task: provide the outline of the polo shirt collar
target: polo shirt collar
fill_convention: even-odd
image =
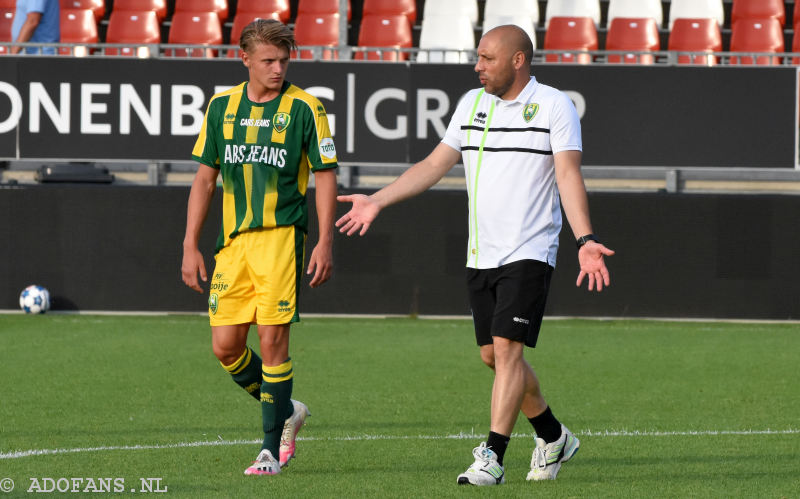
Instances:
[[[535,91],[536,87],[538,84],[534,76],[531,76],[529,81],[523,89],[518,95],[515,99],[509,100],[504,100],[499,97],[495,96],[496,104],[502,104],[508,106],[512,106],[516,104],[526,105]]]

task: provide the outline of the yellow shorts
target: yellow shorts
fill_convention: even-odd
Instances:
[[[273,228],[246,231],[233,238],[230,244],[219,251],[216,256],[216,264],[211,283],[209,298],[209,314],[211,326],[215,326],[254,323],[261,325],[278,325],[300,321],[297,309],[298,293],[304,258],[305,233],[292,225]]]

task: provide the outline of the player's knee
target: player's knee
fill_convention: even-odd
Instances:
[[[481,347],[480,353],[481,359],[487,367],[493,370],[495,369],[495,362],[494,349],[489,346]]]
[[[213,344],[212,349],[214,354],[221,363],[225,366],[229,366],[236,362],[241,356],[243,352],[239,349],[232,348],[231,346],[217,344]]]

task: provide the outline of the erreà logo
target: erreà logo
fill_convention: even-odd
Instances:
[[[234,124],[235,122],[235,114],[231,113],[229,113],[224,116],[224,120],[223,123],[226,124]]]
[[[530,103],[525,106],[523,113],[523,117],[526,122],[530,122],[534,118],[537,113],[539,109],[539,104],[535,103]]]
[[[475,114],[473,121],[481,124],[485,124],[485,119],[486,121],[487,114],[483,112],[479,112]]]
[[[292,310],[291,303],[286,300],[282,300],[278,302],[278,312],[291,312]]]
[[[287,129],[289,125],[291,120],[291,116],[287,113],[283,112],[277,112],[273,117],[273,126],[275,131],[279,133],[283,132]]]
[[[218,307],[218,296],[216,293],[212,293],[209,297],[208,303],[211,314],[214,315],[216,314]]]

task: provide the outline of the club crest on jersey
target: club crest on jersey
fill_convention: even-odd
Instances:
[[[291,120],[291,116],[287,113],[283,112],[277,112],[273,117],[273,126],[275,131],[279,133],[283,132],[287,129],[289,125]]]
[[[523,112],[523,117],[526,122],[530,122],[534,118],[537,113],[539,109],[539,103],[529,103],[524,107]]]

